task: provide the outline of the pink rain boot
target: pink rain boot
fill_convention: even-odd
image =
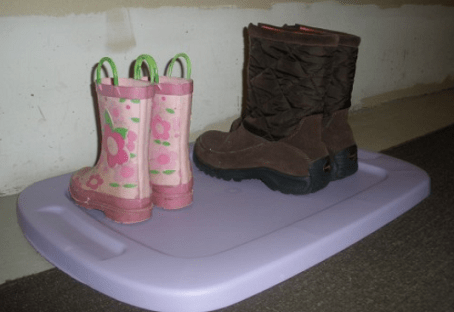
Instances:
[[[133,223],[143,221],[151,217],[152,210],[151,189],[149,184],[148,163],[148,148],[150,129],[151,101],[154,94],[155,85],[145,81],[139,81],[132,79],[118,79],[117,71],[114,63],[110,58],[106,57],[100,60],[97,69],[97,76],[96,91],[98,95],[98,101],[102,138],[101,151],[99,159],[94,167],[85,167],[74,174],[71,179],[69,190],[72,197],[77,204],[89,209],[97,209],[103,211],[108,219],[121,223]],[[101,65],[107,60],[112,68],[114,78],[100,78]]]
[[[166,209],[178,209],[190,205],[193,199],[193,180],[192,169],[189,157],[189,147],[188,143],[189,137],[193,87],[193,82],[190,78],[191,72],[191,63],[189,58],[185,53],[175,55],[169,66],[168,76],[161,76],[155,92],[153,104],[151,123],[151,135],[149,147],[149,165],[153,204]],[[185,58],[187,65],[187,79],[171,77],[172,68],[175,62],[180,57]]]

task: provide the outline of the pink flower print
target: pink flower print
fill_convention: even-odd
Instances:
[[[153,118],[151,122],[152,134],[155,139],[159,139],[168,140],[170,136],[169,131],[171,127],[170,123],[164,120],[158,114],[153,117]]]
[[[104,131],[104,135],[105,139],[104,144],[104,148],[107,153],[107,161],[108,165],[112,168],[116,165],[120,165],[128,161],[129,158],[127,154],[124,149],[125,144],[124,140],[120,134],[116,132],[113,132],[109,126],[105,124]]]
[[[165,147],[161,147],[154,151],[154,152],[152,156],[152,160],[151,167],[158,170],[167,169],[175,169],[176,165],[176,162],[178,158],[178,154],[176,152],[170,151],[166,148]]]
[[[122,182],[134,182],[138,181],[137,172],[134,167],[123,165],[115,172],[114,177],[115,181]]]
[[[99,186],[103,184],[104,181],[103,180],[99,174],[94,174],[96,175],[91,175],[89,179],[86,183],[86,186],[94,190],[98,188]]]
[[[126,179],[130,178],[134,176],[135,172],[134,168],[129,166],[123,166],[119,171],[121,175],[124,179]]]
[[[128,139],[128,144],[126,146],[128,150],[132,152],[134,150],[135,146],[134,142],[138,137],[138,136],[135,132],[131,131],[128,131],[127,137]]]

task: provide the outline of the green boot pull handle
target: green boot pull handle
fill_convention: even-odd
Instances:
[[[167,76],[169,76],[169,78],[172,74],[173,67],[176,60],[180,57],[181,57],[185,58],[187,65],[187,79],[191,79],[191,67],[192,67],[190,59],[187,54],[183,53],[180,53],[176,55],[175,56],[172,60],[169,65],[168,70]]]
[[[101,84],[101,69],[104,62],[107,61],[110,65],[112,69],[114,80],[114,85],[117,86],[118,86],[118,75],[116,66],[114,62],[108,57],[103,57],[99,62],[97,68],[97,84]]]
[[[141,54],[136,60],[134,68],[134,79],[139,80],[142,78],[142,74],[141,67],[144,60],[148,65],[150,74],[150,82],[159,83],[159,77],[158,72],[157,65],[154,59],[154,58],[149,55],[145,54]]]

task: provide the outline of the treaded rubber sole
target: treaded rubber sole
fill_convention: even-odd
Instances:
[[[331,181],[339,180],[354,174],[358,169],[357,150],[357,146],[353,145],[331,156],[331,162],[332,166],[331,175]]]
[[[196,167],[208,175],[228,181],[232,180],[237,181],[248,179],[260,179],[266,186],[272,190],[281,192],[285,194],[301,195],[313,193],[327,186],[330,181],[330,161],[329,156],[318,160],[313,163],[309,169],[309,176],[305,177],[300,177],[288,175],[282,173],[265,167],[241,169],[218,169],[206,164],[199,160],[195,153],[193,153],[193,160]]]

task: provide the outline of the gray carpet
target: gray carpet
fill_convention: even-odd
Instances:
[[[409,162],[423,169],[430,175],[432,183],[432,192],[430,196],[405,214],[359,242],[310,269],[257,295],[219,311],[227,312],[264,311],[340,311],[344,312],[405,311],[454,311],[454,143],[454,125],[382,152]],[[145,311],[114,300],[74,280],[58,269],[52,269],[47,271],[5,283],[0,286],[0,311],[62,311]]]

